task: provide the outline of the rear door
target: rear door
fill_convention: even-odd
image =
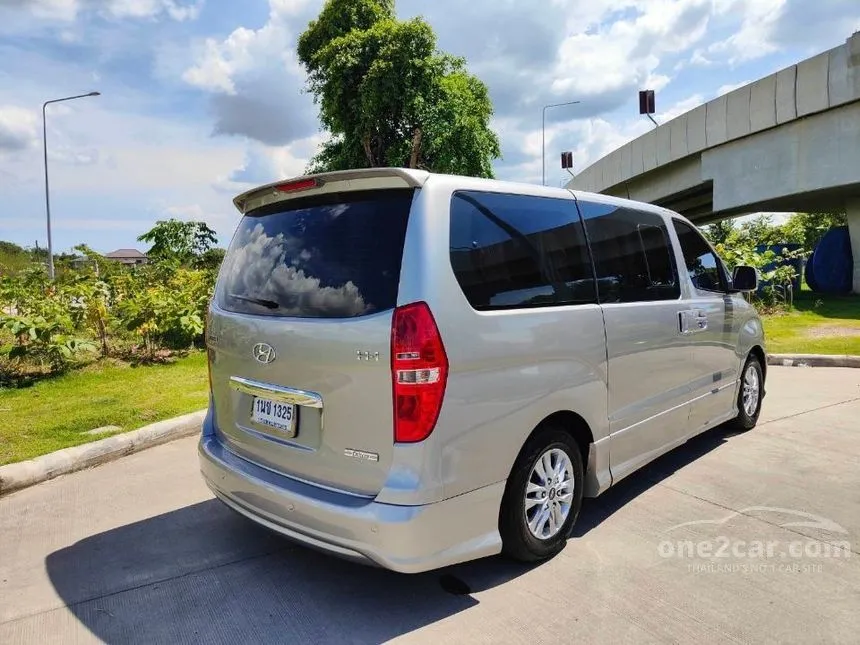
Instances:
[[[691,284],[691,294],[684,312],[687,316],[686,331],[692,344],[691,367],[693,371],[691,382],[693,398],[690,419],[690,427],[692,432],[725,420],[734,408],[737,378],[739,374],[740,360],[736,352],[739,329],[735,318],[733,297],[728,294],[728,279],[723,264],[700,232],[690,224],[678,219],[672,219]]]
[[[392,394],[390,351],[392,311],[396,304],[404,243],[414,188],[322,193],[261,206],[244,215],[224,260],[210,314],[209,329],[212,378],[217,431],[228,448],[238,455],[273,470],[328,487],[369,496],[379,491],[384,483],[393,453]]]
[[[677,442],[686,432],[689,410],[690,346],[679,330],[678,315],[681,294],[678,273],[665,220],[658,214],[618,206],[591,198],[577,200],[584,219],[598,279],[598,294],[605,322],[609,387],[610,461],[614,481],[625,476]]]

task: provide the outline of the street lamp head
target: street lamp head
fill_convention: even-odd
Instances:
[[[97,91],[94,91],[89,93],[86,95],[92,97],[96,96],[100,96],[101,93]]]

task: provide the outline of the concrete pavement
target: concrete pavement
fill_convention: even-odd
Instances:
[[[860,369],[770,367],[763,418],[757,429],[737,436],[719,428],[668,454],[596,500],[588,500],[574,535],[560,557],[532,569],[494,558],[416,576],[404,576],[343,562],[282,541],[228,511],[212,498],[198,476],[194,439],[182,439],[93,469],[61,477],[0,499],[0,643],[204,643],[529,642],[858,642],[860,638],[860,397]],[[757,541],[773,550],[756,555]]]

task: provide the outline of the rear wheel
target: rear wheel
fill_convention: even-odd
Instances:
[[[500,512],[500,531],[503,542],[503,553],[520,561],[533,562],[552,557],[562,550],[580,511],[583,494],[584,474],[583,461],[579,446],[569,434],[556,426],[548,426],[532,436],[521,451],[508,480]]]
[[[762,396],[764,389],[764,378],[761,363],[756,356],[750,355],[745,364],[742,374],[737,403],[739,414],[730,424],[737,430],[748,430],[753,428],[757,423],[761,408]]]

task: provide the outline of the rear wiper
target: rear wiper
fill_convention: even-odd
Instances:
[[[280,304],[272,300],[265,299],[245,296],[237,294],[229,294],[230,297],[236,299],[253,303],[264,307],[272,310],[280,308]]]

